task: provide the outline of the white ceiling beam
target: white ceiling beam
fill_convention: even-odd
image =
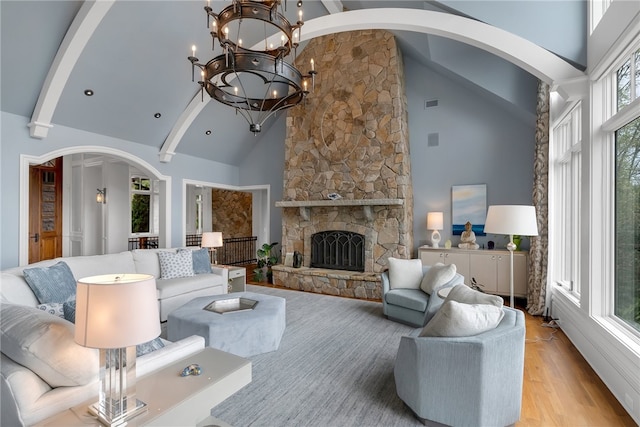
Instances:
[[[441,36],[473,46],[491,53],[516,65],[545,82],[551,85],[555,82],[581,78],[585,74],[549,51],[519,36],[478,21],[446,13],[424,10],[393,8],[374,8],[335,13],[306,21],[301,33],[300,42],[325,35],[347,31],[377,29],[410,31]],[[200,101],[199,92],[183,112],[161,149],[161,161],[169,161],[181,139],[197,116],[211,98],[205,97],[205,103]],[[325,6],[333,1],[322,1]],[[278,43],[274,35],[273,42]]]
[[[339,13],[343,11],[344,7],[341,0],[322,0],[322,3],[326,9],[330,14]]]
[[[95,1],[84,1],[79,11],[68,30],[59,48],[45,80],[29,124],[31,138],[45,139],[49,130],[52,126],[51,121],[65,86],[73,69],[86,45],[104,17],[113,5],[115,0],[97,0]]]

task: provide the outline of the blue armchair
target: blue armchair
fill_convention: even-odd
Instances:
[[[420,329],[408,336],[402,336],[395,363],[394,375],[398,395],[423,422],[429,421],[454,426],[504,426],[516,423],[520,418],[522,395],[525,339],[525,324],[524,315],[521,311],[503,307],[504,317],[495,329],[474,336],[453,338],[449,337],[418,337]]]
[[[443,303],[443,299],[436,294],[438,290],[464,283],[464,277],[457,272],[453,279],[438,288],[430,295],[424,292],[420,289],[391,289],[388,270],[381,275],[382,283],[383,314],[389,319],[413,326],[420,327],[424,326],[434,315]],[[429,266],[422,266],[423,276],[431,267]]]

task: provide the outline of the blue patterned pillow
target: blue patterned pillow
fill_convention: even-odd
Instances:
[[[76,281],[68,265],[65,262],[61,261],[49,267],[37,267],[24,269],[23,274],[28,284],[36,296],[40,304],[53,303],[63,303],[71,297],[75,296],[76,290]]]
[[[200,248],[202,249],[192,251],[193,263],[193,269],[195,274],[200,274],[211,273],[211,264],[210,259],[209,252],[208,248]]]
[[[76,301],[74,298],[73,300],[67,301],[63,304],[63,317],[68,321],[75,324],[76,306]]]
[[[161,279],[167,279],[185,277],[194,276],[192,250],[185,250],[183,251],[174,252],[162,251],[158,252],[159,263],[160,265]]]
[[[143,344],[136,345],[136,357],[139,357],[143,355],[159,349],[165,346],[163,342],[160,337],[156,338]]]
[[[63,303],[47,303],[43,304],[38,304],[37,308],[48,313],[59,317],[64,318],[63,305]]]

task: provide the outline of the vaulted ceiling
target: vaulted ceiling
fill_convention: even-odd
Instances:
[[[200,55],[205,61],[214,56],[203,8],[205,1],[156,1],[100,0],[96,2],[68,1],[19,1],[1,0],[0,5],[1,29],[1,110],[30,118],[32,135],[45,139],[50,126],[66,126],[155,147],[162,161],[170,161],[173,151],[235,165],[265,137],[266,132],[256,135],[249,132],[247,123],[231,108],[215,102],[199,104],[199,86],[191,81],[191,66],[187,59],[192,45],[198,46]],[[502,106],[517,119],[529,120],[533,113],[535,94],[521,88],[534,87],[538,78],[552,82],[580,75],[586,61],[586,7],[584,2],[568,1],[548,2],[434,1],[367,1],[305,0],[303,35],[312,36],[364,26],[370,28],[387,28],[394,32],[405,55],[449,77]],[[295,22],[296,4],[290,0],[285,16]],[[210,1],[213,10],[222,10],[229,1]],[[387,19],[382,22],[379,8],[395,8],[395,13],[385,12]],[[484,35],[495,43],[486,46]],[[283,120],[284,113],[272,120]],[[93,96],[84,95],[91,88]]]

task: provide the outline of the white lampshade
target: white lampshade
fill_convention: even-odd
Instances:
[[[223,243],[222,232],[205,232],[202,234],[201,247],[213,248],[218,247],[222,247]]]
[[[427,229],[430,230],[442,230],[443,228],[443,212],[428,212],[427,217]]]
[[[159,336],[161,332],[160,326],[156,285],[154,276],[142,274],[110,274],[84,278],[77,280],[75,331],[75,342],[86,347],[104,349],[111,349],[129,347],[149,341]]]
[[[538,232],[535,207],[524,205],[495,205],[489,206],[485,223],[484,232],[486,233],[510,235],[533,236],[537,236]]]

